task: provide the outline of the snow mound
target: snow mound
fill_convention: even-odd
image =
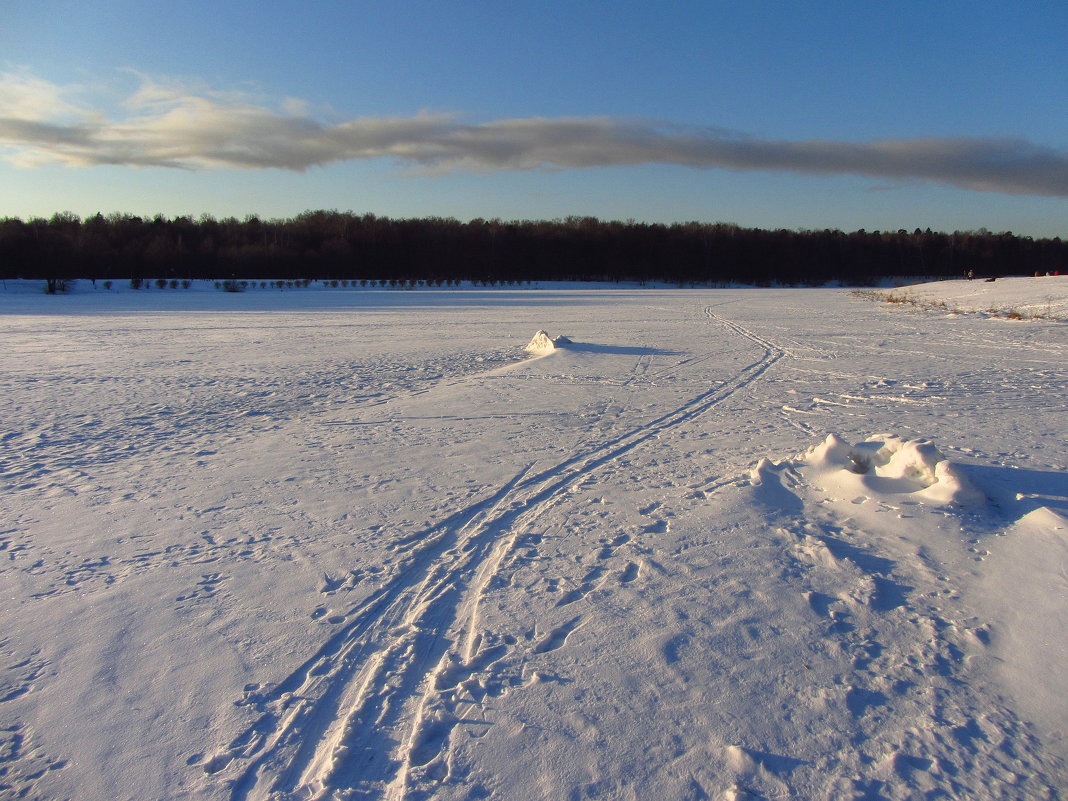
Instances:
[[[1021,523],[1053,531],[1060,531],[1068,529],[1068,517],[1057,512],[1046,506],[1039,506],[1021,518]]]
[[[939,505],[955,505],[969,507],[983,506],[987,498],[975,486],[965,474],[959,465],[949,460],[944,459],[935,465],[934,482],[918,495],[926,500]]]
[[[773,478],[773,472],[775,469],[775,464],[766,458],[761,458],[750,472],[750,483],[754,486],[761,486],[772,480],[777,482],[778,478]]]
[[[545,330],[538,330],[529,343],[525,346],[524,350],[534,354],[547,354],[566,344],[570,344],[571,340],[564,336],[551,337]]]
[[[824,441],[810,450],[802,457],[805,462],[817,468],[829,469],[846,468],[851,462],[851,446],[844,440],[832,433],[828,435]]]
[[[891,478],[900,478],[915,481],[928,488],[937,483],[936,470],[937,466],[945,462],[945,458],[932,442],[925,440],[911,440],[894,444],[898,446],[891,450],[889,462],[882,466],[875,465],[872,469],[878,474]]]
[[[877,435],[855,445],[851,445],[833,432],[822,442],[799,457],[803,465],[813,468],[839,485],[858,485],[869,490],[908,493],[920,500],[937,505],[980,506],[986,503],[986,496],[978,490],[959,465],[947,459],[931,441],[919,439],[906,440],[892,435]]]

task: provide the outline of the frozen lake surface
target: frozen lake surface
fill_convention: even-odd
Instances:
[[[1059,798],[1068,788],[1068,705],[1062,672],[1068,656],[1068,324],[943,314],[863,301],[840,289],[551,290],[532,291],[82,292],[63,298],[0,291],[0,487],[0,799],[778,799]],[[531,354],[522,350],[539,328],[572,341]],[[1047,278],[1034,302],[1051,308],[1066,279]]]

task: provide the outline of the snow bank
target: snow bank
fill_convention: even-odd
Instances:
[[[983,279],[942,281],[905,286],[890,290],[878,290],[872,294],[879,299],[953,313],[979,313],[1011,318],[1068,319],[1068,275],[1051,276],[1000,278],[992,282]]]
[[[1000,533],[996,540],[988,543],[989,551],[969,593],[982,617],[993,622],[993,649],[998,658],[995,669],[1024,715],[1063,742],[1068,724],[1068,696],[1064,692],[1063,666],[1068,658],[1068,633],[1063,624],[1068,568],[1068,519],[1043,505],[1031,511]]]

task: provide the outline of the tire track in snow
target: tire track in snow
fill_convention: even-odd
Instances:
[[[665,414],[607,440],[591,444],[562,461],[538,471],[529,464],[492,495],[454,513],[439,524],[404,540],[412,546],[398,575],[348,613],[350,621],[305,662],[269,692],[246,699],[263,713],[220,753],[203,764],[208,775],[229,775],[232,801],[259,799],[323,799],[340,793],[352,798],[364,793],[404,799],[410,769],[429,763],[441,748],[448,748],[448,729],[435,735],[424,711],[437,693],[438,677],[455,666],[479,669],[479,604],[503,560],[512,551],[519,536],[547,510],[568,497],[570,486],[653,438],[714,408],[762,377],[787,352],[706,307],[704,316],[760,348],[761,356],[727,380],[700,393]]]

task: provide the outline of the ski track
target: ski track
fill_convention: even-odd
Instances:
[[[775,363],[793,354],[717,313],[706,306],[704,317],[757,347],[761,355],[722,384],[699,393],[671,411],[602,442],[591,444],[551,467],[526,466],[493,494],[456,512],[437,525],[403,539],[406,561],[397,576],[347,613],[349,622],[289,676],[266,692],[249,691],[239,704],[253,704],[262,714],[222,751],[204,763],[205,773],[230,782],[232,801],[382,797],[400,801],[406,796],[411,772],[436,760],[448,770],[449,732],[460,722],[459,703],[444,719],[439,708],[443,689],[458,692],[467,677],[490,669],[515,642],[487,647],[479,626],[479,604],[501,565],[534,520],[568,496],[569,488],[661,433],[701,416],[761,378]],[[701,364],[715,355],[710,353],[683,360],[664,370],[649,373],[650,356],[639,356],[623,386]],[[531,648],[535,654],[559,648],[582,624],[581,614],[542,636]],[[632,581],[640,567],[631,563],[624,570],[623,581]]]

